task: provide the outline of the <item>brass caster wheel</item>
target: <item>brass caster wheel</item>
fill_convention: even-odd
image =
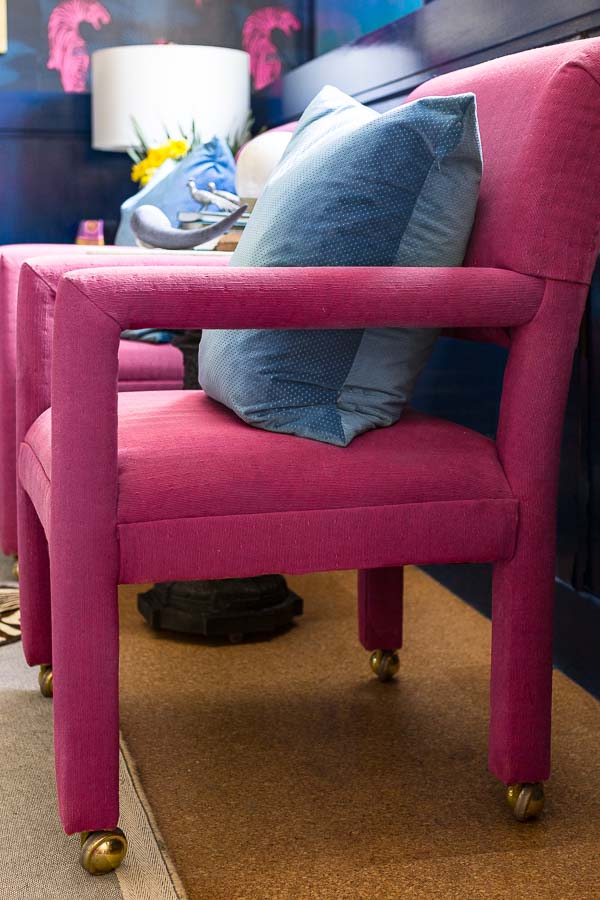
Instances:
[[[84,869],[92,875],[101,875],[109,873],[117,869],[124,859],[127,852],[127,838],[121,829],[117,828],[112,831],[81,832],[81,843],[80,862]]]
[[[509,805],[513,811],[514,816],[519,822],[524,822],[538,817],[542,810],[544,805],[544,790],[543,783],[539,782],[533,783],[517,783],[508,785],[506,791],[506,798]]]
[[[377,650],[372,652],[370,659],[371,670],[382,683],[391,680],[397,673],[399,669],[399,657],[395,650]]]
[[[19,564],[18,557],[15,557],[13,562],[12,571],[13,576],[16,581],[20,580],[19,579]]]
[[[40,665],[40,671],[38,675],[38,681],[41,693],[43,697],[49,698],[53,698],[53,673],[51,665]]]

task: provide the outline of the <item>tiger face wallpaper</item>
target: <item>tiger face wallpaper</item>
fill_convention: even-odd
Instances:
[[[232,0],[228,3],[221,0],[8,0],[8,52],[0,58],[0,90],[84,93],[89,90],[90,57],[93,51],[105,47],[131,44],[164,43],[204,44],[244,49],[250,54],[253,90],[261,91],[273,84],[285,72],[311,57],[311,0]]]

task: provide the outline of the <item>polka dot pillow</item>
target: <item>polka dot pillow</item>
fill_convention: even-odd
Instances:
[[[333,87],[324,88],[305,111],[283,157],[260,198],[231,262],[235,266],[456,266],[462,263],[474,216],[482,167],[474,94],[422,98],[379,115]],[[371,328],[348,330],[205,330],[200,346],[199,377],[204,390],[253,426],[344,446],[363,431],[396,423],[409,399],[417,376],[431,352],[437,333],[431,329]],[[375,290],[371,302],[378,304]]]

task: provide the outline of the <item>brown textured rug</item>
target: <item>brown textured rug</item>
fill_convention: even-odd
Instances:
[[[192,900],[302,900],[425,898],[600,898],[600,704],[561,674],[555,674],[554,774],[547,790],[546,813],[538,823],[518,825],[504,805],[502,788],[486,771],[490,623],[417,569],[407,571],[406,638],[398,680],[381,686],[369,673],[367,655],[357,644],[355,574],[327,573],[289,579],[291,585],[305,600],[305,614],[290,631],[268,642],[218,646],[151,633],[135,609],[136,588],[122,588],[122,728],[167,845]]]

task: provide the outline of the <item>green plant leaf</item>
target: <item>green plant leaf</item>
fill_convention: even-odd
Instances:
[[[144,135],[140,126],[134,116],[131,116],[131,120],[133,129],[139,142],[139,147],[143,154],[140,158],[144,158],[148,154],[149,146]]]

